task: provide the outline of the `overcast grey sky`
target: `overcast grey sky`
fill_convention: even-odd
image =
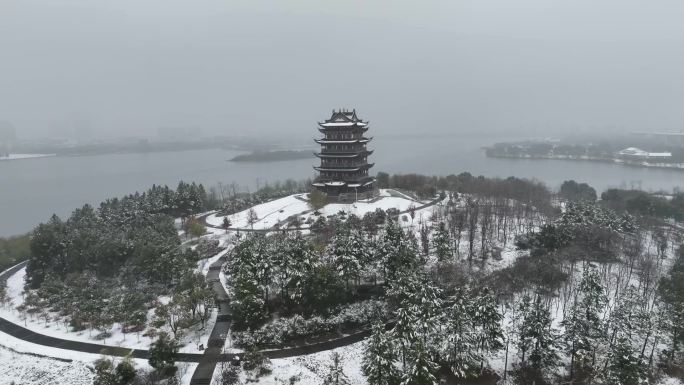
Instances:
[[[684,129],[684,0],[544,0],[350,1],[121,0],[0,0],[0,120],[11,121],[20,137],[42,135],[63,124],[86,124],[98,135],[149,135],[161,126],[199,126],[207,133],[272,132],[312,135],[314,121],[324,119],[332,107],[356,107],[378,132],[503,132],[521,129],[588,129],[596,127],[649,130]]]

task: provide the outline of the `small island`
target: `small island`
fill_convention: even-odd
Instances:
[[[272,162],[305,159],[311,158],[314,156],[312,152],[307,150],[279,150],[277,151],[255,151],[248,154],[244,154],[236,156],[229,160],[233,162]]]

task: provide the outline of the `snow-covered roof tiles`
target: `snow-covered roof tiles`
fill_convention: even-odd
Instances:
[[[321,126],[326,127],[350,127],[355,125],[362,126],[362,127],[367,125],[367,123],[358,121],[360,122],[330,122],[320,123]]]

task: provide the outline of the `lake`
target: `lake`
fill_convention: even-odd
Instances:
[[[75,208],[87,203],[96,204],[107,198],[146,189],[153,184],[167,184],[174,187],[180,180],[195,181],[210,185],[220,182],[234,182],[252,189],[269,181],[313,177],[316,158],[268,163],[247,163],[226,161],[241,152],[218,150],[191,151],[138,154],[115,154],[95,156],[42,158],[0,162],[0,237],[27,232],[54,213],[64,217]],[[564,180],[571,179],[588,183],[600,191],[610,187],[635,187],[647,190],[671,189],[684,186],[684,172],[675,170],[637,168],[606,163],[548,160],[521,160],[486,158],[481,147],[497,141],[505,141],[512,138],[497,138],[449,136],[433,137],[418,136],[406,137],[376,137],[370,147],[376,151],[370,158],[375,165],[371,172],[408,173],[412,172],[434,175],[456,174],[467,171],[477,175],[506,177],[511,176],[534,178],[556,189]]]

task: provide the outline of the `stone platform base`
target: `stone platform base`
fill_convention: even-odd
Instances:
[[[336,196],[328,196],[328,203],[352,203],[358,200],[362,200],[371,199],[379,195],[379,189],[373,189],[373,190],[362,192],[357,193],[353,192],[340,194]]]

